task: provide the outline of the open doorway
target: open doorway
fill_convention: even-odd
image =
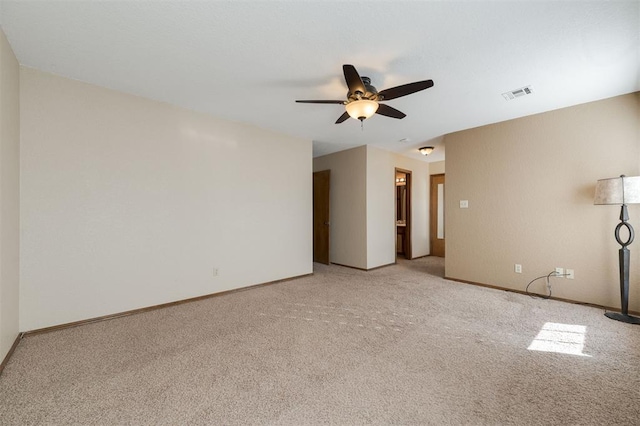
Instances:
[[[411,171],[397,168],[395,170],[395,190],[396,220],[395,224],[396,228],[396,258],[400,257],[408,259],[412,259],[411,227],[412,223],[411,218]]]
[[[430,252],[432,256],[445,257],[444,212],[445,190],[445,174],[438,174],[436,175],[431,175],[430,184]]]

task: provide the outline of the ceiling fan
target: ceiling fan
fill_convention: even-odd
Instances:
[[[406,114],[385,104],[380,104],[379,101],[385,101],[394,99],[421,91],[434,86],[433,80],[427,80],[406,84],[383,90],[379,92],[371,83],[370,78],[363,76],[361,77],[353,65],[345,64],[343,67],[344,76],[349,90],[347,94],[347,100],[295,100],[299,103],[340,104],[345,106],[346,111],[336,120],[335,125],[345,121],[350,117],[363,121],[376,113],[382,115],[398,119],[404,118]]]

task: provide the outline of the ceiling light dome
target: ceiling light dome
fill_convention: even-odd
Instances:
[[[346,109],[349,116],[355,119],[361,120],[361,121],[370,117],[375,114],[378,108],[378,103],[374,101],[370,100],[363,99],[351,102],[346,105]]]

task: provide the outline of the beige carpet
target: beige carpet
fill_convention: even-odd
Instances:
[[[441,258],[425,258],[366,273],[338,266],[315,265],[315,276],[123,318],[23,339],[0,379],[0,425],[45,424],[111,425],[116,424],[290,424],[532,424],[640,424],[640,328],[606,319],[601,310],[445,281]],[[566,353],[529,350],[529,346]]]

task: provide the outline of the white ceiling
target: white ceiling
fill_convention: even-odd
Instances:
[[[326,1],[68,1],[1,1],[0,11],[1,24],[21,64],[63,76],[205,112],[222,118],[249,123],[313,140],[314,157],[366,143],[424,160],[416,148],[433,144],[437,148],[426,160],[435,161],[444,159],[443,134],[640,90],[640,3],[636,1],[468,1],[464,2]],[[379,90],[419,80],[433,79],[435,87],[388,103],[408,115],[403,121],[377,115],[365,121],[363,131],[356,120],[333,124],[344,110],[340,105],[295,104],[295,99],[344,99],[347,91],[341,69],[343,63],[353,64],[362,75],[368,76]],[[529,84],[535,94],[506,102],[500,94]]]

